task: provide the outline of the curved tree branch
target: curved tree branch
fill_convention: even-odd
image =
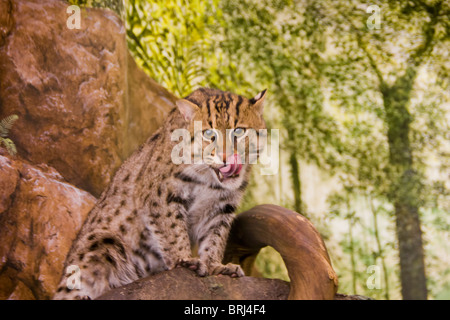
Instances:
[[[334,299],[337,290],[338,282],[336,274],[333,269],[324,243],[320,235],[313,225],[304,217],[298,213],[275,205],[260,205],[238,215],[232,228],[225,256],[225,262],[231,261],[235,263],[240,262],[245,272],[249,274],[251,266],[259,250],[266,246],[271,246],[280,253],[286,265],[291,283],[289,299]]]

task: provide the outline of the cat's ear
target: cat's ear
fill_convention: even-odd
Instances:
[[[195,104],[185,99],[181,99],[177,101],[176,100],[176,105],[186,121],[191,122],[194,117],[195,113],[201,109]]]
[[[253,106],[258,112],[262,114],[263,110],[264,102],[267,90],[267,88],[256,95],[254,98],[250,99],[250,101],[253,105]]]

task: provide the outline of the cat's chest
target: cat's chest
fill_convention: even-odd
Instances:
[[[223,207],[228,204],[233,205],[237,205],[239,198],[235,191],[224,189],[216,189],[205,186],[196,186],[191,189],[188,196],[191,201],[186,213],[188,218],[191,223],[211,217],[220,212]]]
[[[202,208],[204,209],[208,208],[212,208],[218,205],[221,199],[225,197],[230,197],[232,194],[228,190],[214,189],[207,186],[196,186],[190,189],[189,198],[193,200],[188,210],[189,213],[194,213],[198,210]]]

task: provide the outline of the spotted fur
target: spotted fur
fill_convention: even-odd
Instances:
[[[184,99],[177,102],[178,108],[173,109],[162,127],[156,132],[119,168],[112,181],[88,216],[66,259],[64,270],[71,265],[78,265],[81,271],[81,289],[68,290],[67,283],[69,273],[63,276],[53,299],[94,299],[109,289],[121,286],[148,275],[171,269],[178,265],[195,270],[201,277],[210,274],[244,275],[239,266],[221,264],[230,227],[237,207],[248,183],[251,167],[244,163],[239,176],[221,182],[216,173],[217,164],[174,164],[171,159],[171,150],[177,142],[171,141],[171,134],[174,129],[185,128],[193,134],[193,121],[202,121],[203,129],[212,128],[223,131],[238,127],[264,129],[265,125],[262,115],[262,107],[265,91],[250,99],[218,90],[200,88]],[[192,254],[192,247],[197,247],[198,257]]]

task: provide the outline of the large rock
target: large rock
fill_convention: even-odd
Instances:
[[[33,165],[25,161],[14,159],[6,155],[4,151],[0,151],[0,299],[46,299],[52,296],[59,282],[65,257],[83,222],[96,200],[92,195],[69,184],[52,168],[45,165]]]
[[[101,9],[81,9],[81,29],[68,29],[66,21],[70,15],[66,12],[69,3],[59,0],[1,0],[0,5],[0,119],[13,113],[20,116],[11,131],[10,137],[15,143],[21,156],[34,163],[45,163],[57,169],[67,181],[98,196],[109,182],[118,166],[161,124],[166,114],[174,105],[175,97],[144,74],[136,65],[127,49],[124,24],[112,11]]]
[[[97,197],[109,182],[118,166],[161,125],[167,112],[173,108],[176,97],[157,84],[139,69],[127,50],[124,24],[112,11],[100,9],[82,9],[80,29],[68,29],[66,24],[68,3],[61,0],[1,0],[0,5],[0,119],[12,114],[20,115],[10,132],[10,137],[17,146],[19,158],[12,158],[0,147],[0,299],[44,299],[52,296],[60,278],[65,257],[95,199],[92,195],[78,188],[85,189]]]

